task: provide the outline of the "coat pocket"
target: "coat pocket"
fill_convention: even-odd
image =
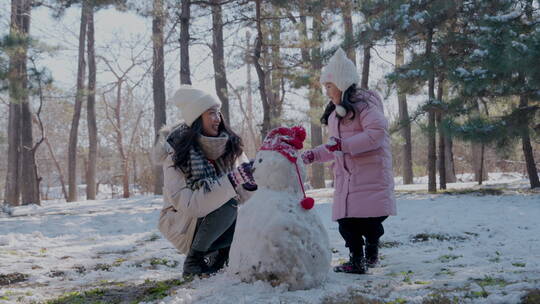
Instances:
[[[186,233],[191,223],[191,218],[184,217],[179,213],[175,210],[171,208],[161,213],[159,221],[158,228],[165,238],[175,245],[178,241],[178,238]]]

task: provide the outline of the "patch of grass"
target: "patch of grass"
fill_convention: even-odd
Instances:
[[[445,268],[441,268],[441,270],[435,274],[438,275],[447,275],[451,276],[455,275],[455,272],[450,270],[451,269]]]
[[[486,188],[474,189],[471,188],[467,189],[451,189],[443,191],[439,193],[450,195],[462,195],[471,194],[480,196],[491,195],[499,196],[504,194],[504,190],[500,188]]]
[[[402,243],[397,241],[383,241],[379,243],[379,248],[393,248],[398,247],[402,245]]]
[[[519,304],[536,304],[540,303],[540,289],[532,289],[534,290],[529,290],[521,299],[521,303]]]
[[[165,258],[152,258],[150,261],[150,265],[153,266],[162,265],[166,266],[170,268],[174,268],[178,266],[178,261],[172,261]]]
[[[14,273],[4,274],[0,274],[0,286],[4,286],[21,282],[28,280],[29,275],[21,273],[16,272]]]
[[[74,269],[77,273],[82,274],[86,272],[86,270],[85,266],[81,265],[75,265],[71,268]]]
[[[145,281],[145,285],[146,284],[150,286],[145,290],[146,295],[143,299],[145,302],[158,300],[164,298],[169,295],[169,290],[173,287],[181,285],[183,282],[179,280],[176,279],[172,280],[158,282],[150,281]]]
[[[24,254],[19,252],[15,250],[10,250],[0,249],[0,254],[6,254],[18,256],[20,255],[24,255]]]
[[[480,279],[473,279],[473,281],[477,283],[480,287],[499,285],[497,286],[503,287],[509,284],[508,283],[506,280],[499,278],[494,278],[490,276],[485,276],[484,278]]]
[[[105,293],[104,289],[95,289],[81,292],[76,291],[72,292],[68,292],[56,299],[45,302],[47,304],[83,304],[87,303],[98,304],[102,304],[109,303],[113,304],[120,303],[120,299],[108,299],[107,298],[108,302],[103,300]]]
[[[462,255],[456,255],[446,254],[448,255],[443,255],[438,258],[439,261],[445,263],[455,260],[462,257]]]
[[[499,263],[500,261],[500,259],[501,253],[498,251],[495,252],[496,256],[494,258],[490,258],[488,261],[496,263]]]
[[[45,302],[45,304],[106,304],[129,303],[134,303],[155,301],[163,298],[169,295],[172,288],[183,284],[189,281],[174,280],[157,281],[146,280],[143,284],[135,285],[126,285],[122,283],[107,282],[114,285],[109,288],[97,288],[84,291],[79,291],[69,292],[56,299]]]
[[[404,276],[403,280],[402,280],[403,282],[408,284],[412,284],[412,282],[411,277],[413,273],[414,275],[414,272],[410,270],[407,271],[405,272],[406,271],[399,273]]]
[[[401,298],[396,298],[396,299],[392,301],[386,302],[386,304],[405,304],[408,302],[405,299]]]
[[[95,265],[94,268],[95,271],[105,271],[110,272],[112,267],[112,265],[104,263],[99,263]]]
[[[524,267],[527,265],[524,263],[516,262],[511,264],[514,266],[517,267]]]
[[[60,270],[51,270],[47,275],[52,278],[65,276],[65,272]]]
[[[473,299],[482,298],[486,298],[490,295],[489,294],[486,290],[482,289],[481,291],[474,291],[468,292],[465,296],[465,298]]]
[[[126,261],[126,259],[122,258],[118,258],[113,262],[112,266],[117,267],[121,265],[122,263]]]
[[[447,241],[465,241],[469,239],[468,237],[462,236],[452,236],[447,234],[433,233],[420,233],[411,237],[411,241],[415,243],[418,242],[426,242],[430,240]]]
[[[158,234],[154,233],[149,237],[149,238],[144,241],[148,242],[152,242],[157,240],[161,238]]]
[[[414,281],[414,284],[421,285],[428,285],[432,283],[429,281]]]
[[[431,294],[430,293],[429,298],[424,299],[421,304],[458,304],[460,300],[456,297],[455,297],[451,299],[444,295],[443,294],[435,293],[436,294]]]
[[[361,291],[353,289],[348,289],[346,293],[329,296],[324,297],[321,302],[323,304],[352,304],[350,303],[357,304],[385,304],[385,302],[375,299],[371,299],[365,296],[365,294]]]

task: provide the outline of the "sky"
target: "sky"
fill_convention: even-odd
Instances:
[[[49,69],[55,81],[55,85],[65,90],[73,90],[76,83],[77,57],[78,40],[80,13],[80,6],[76,5],[66,11],[65,15],[59,19],[53,19],[50,9],[42,7],[32,10],[31,35],[48,45],[58,47],[58,51],[48,56],[43,57],[40,63]],[[143,57],[151,59],[151,44],[149,38],[151,34],[151,18],[144,18],[132,12],[121,12],[110,8],[98,11],[95,16],[96,38],[96,52],[98,56],[115,57],[110,54],[122,54],[119,50],[133,49],[135,53],[143,50]],[[190,45],[190,59],[193,85],[215,93],[213,74],[213,68],[209,46],[200,44]],[[379,47],[372,57],[370,80],[370,86],[374,87],[392,67],[394,45],[386,47]],[[169,51],[166,55],[166,96],[172,96],[179,85],[179,50],[172,50],[169,46]],[[290,117],[303,114],[308,108],[308,101],[305,97],[305,91],[297,91],[287,97],[289,106],[285,110]],[[236,86],[246,83],[246,68],[242,66],[234,69],[228,68],[228,80]],[[2,27],[1,33],[7,33],[9,22],[9,4],[7,0],[3,0],[0,6],[0,15]],[[397,114],[397,100],[394,94],[384,101],[387,115],[392,120]],[[105,84],[114,80],[113,74],[102,71],[106,66],[98,62],[98,84]],[[226,44],[240,43],[245,36],[245,29],[231,27],[225,33],[226,37],[236,31],[242,33],[231,38]],[[211,23],[210,16],[205,16],[193,21],[199,24]],[[130,64],[123,55],[117,61],[119,66],[125,68]],[[149,67],[146,65],[139,68],[138,74],[141,75]],[[120,45],[121,40],[129,40],[130,46]],[[332,47],[339,41],[331,41],[324,47]],[[357,52],[357,60],[360,64],[362,57],[361,52]],[[252,77],[256,81],[256,72],[252,67]],[[150,77],[146,86],[151,89]],[[257,107],[258,93],[254,92]],[[231,62],[236,58],[225,58]],[[335,25],[340,26],[339,20]],[[177,40],[174,36],[170,39]]]

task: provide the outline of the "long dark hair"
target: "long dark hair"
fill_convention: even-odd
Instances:
[[[358,88],[356,84],[352,84],[351,86],[347,88],[343,94],[343,98],[340,105],[344,107],[347,113],[347,117],[351,120],[353,120],[357,113],[354,103],[361,102],[366,102],[361,99],[355,98],[358,90],[363,90]],[[328,125],[328,119],[331,113],[335,110],[336,106],[331,100],[326,106],[322,116],[321,115],[320,122],[324,125]],[[348,117],[348,113],[352,113],[352,116]],[[338,115],[338,119],[344,118]]]
[[[187,167],[189,159],[191,148],[200,149],[198,139],[202,134],[203,130],[202,117],[198,117],[192,124],[191,127],[186,126],[177,128],[168,136],[167,141],[175,151],[173,158],[174,167],[182,170]],[[233,166],[236,160],[243,152],[243,141],[225,122],[220,114],[221,118],[221,122],[219,126],[219,132],[224,131],[229,136],[224,153],[221,157],[224,162],[226,167],[232,169]]]

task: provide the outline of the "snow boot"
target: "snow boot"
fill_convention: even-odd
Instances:
[[[365,251],[366,257],[367,266],[370,268],[376,267],[376,266],[379,262],[378,254],[378,250],[379,242],[374,242],[376,243],[368,243],[367,242]]]
[[[365,274],[367,270],[367,266],[365,257],[364,256],[363,249],[358,252],[354,252],[350,254],[350,260],[340,265],[334,267],[334,272],[352,273],[357,274]]]
[[[203,276],[207,275],[211,273],[211,271],[204,259],[205,255],[205,252],[198,251],[191,248],[186,257],[183,267],[183,272],[182,277],[185,279],[195,276]]]
[[[228,265],[230,247],[226,247],[218,250],[217,254],[213,255],[208,264],[211,272],[217,272],[222,269],[227,265]]]

